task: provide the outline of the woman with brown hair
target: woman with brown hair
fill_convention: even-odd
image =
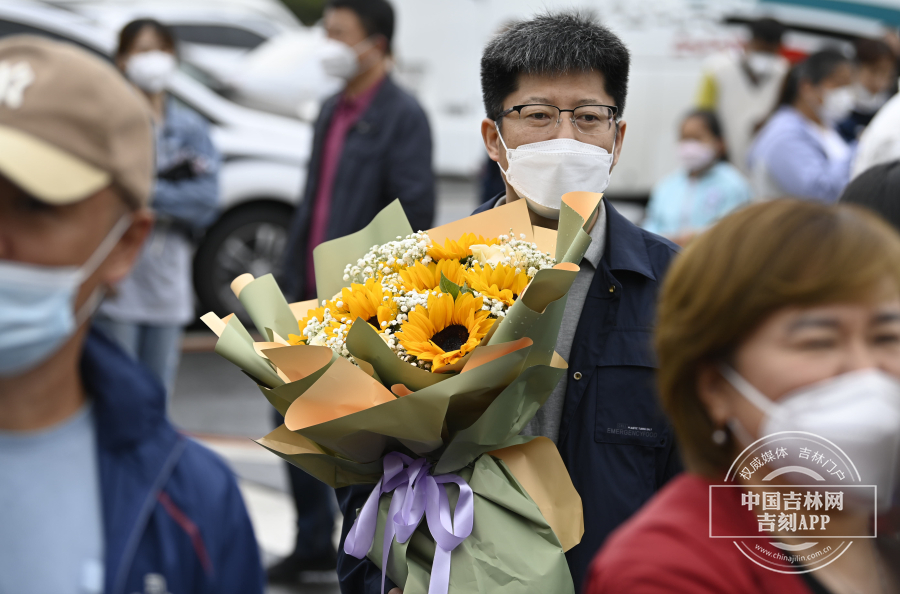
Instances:
[[[890,530],[880,512],[896,504],[900,445],[900,268],[900,238],[886,223],[860,208],[847,205],[829,206],[790,199],[751,206],[731,215],[692,242],[673,264],[661,292],[656,338],[659,389],[663,405],[672,422],[688,471],[673,481],[609,539],[594,562],[585,593],[596,594],[755,592],[851,594],[898,592],[897,539],[884,537]],[[733,539],[716,539],[711,536],[757,533],[758,507],[750,512],[759,483],[733,472],[732,465],[744,450],[777,431],[804,431],[828,438],[858,464],[861,484],[878,484],[878,532],[873,531],[873,500],[862,506],[845,499],[842,510],[830,510],[830,528],[847,535],[879,536],[857,539],[830,563],[817,565],[794,558],[787,571],[772,571],[747,557]],[[797,533],[780,526],[752,545],[775,554],[799,550]],[[799,484],[782,469],[771,484]],[[729,481],[740,488],[713,489]]]

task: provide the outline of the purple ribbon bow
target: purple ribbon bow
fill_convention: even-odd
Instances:
[[[382,559],[382,594],[384,593],[385,574],[392,542],[395,536],[400,544],[407,542],[424,516],[436,546],[429,586],[428,594],[447,594],[449,587],[451,552],[471,534],[473,528],[474,504],[472,489],[461,477],[451,474],[433,476],[429,474],[430,466],[423,458],[413,459],[399,452],[386,454],[383,462],[384,473],[364,505],[345,540],[344,549],[346,554],[363,560],[374,542],[380,495],[393,492],[384,533]],[[446,489],[439,486],[450,482],[456,483],[461,491],[452,518]]]

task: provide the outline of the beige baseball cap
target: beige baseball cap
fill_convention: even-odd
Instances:
[[[0,174],[39,200],[56,206],[79,202],[113,183],[126,194],[124,198],[135,206],[146,206],[149,200],[153,176],[154,148],[149,105],[112,65],[74,45],[30,35],[19,35],[0,40]]]

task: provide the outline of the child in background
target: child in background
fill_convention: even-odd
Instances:
[[[682,123],[678,154],[681,167],[658,183],[653,189],[648,206],[647,216],[642,225],[646,230],[662,235],[681,245],[685,244],[697,233],[737,207],[750,201],[751,194],[749,185],[740,172],[728,160],[720,122],[714,112],[705,110],[696,110],[687,115]]]

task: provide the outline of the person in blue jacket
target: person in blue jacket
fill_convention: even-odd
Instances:
[[[104,291],[129,273],[154,222],[148,207],[154,166],[153,133],[146,104],[110,65],[74,46],[32,36],[14,36],[0,42],[0,70],[6,78],[0,93],[0,467],[0,591],[21,594],[255,594],[263,592],[264,576],[252,527],[233,475],[217,456],[174,429],[165,414],[165,390],[158,379],[88,322]]]
[[[659,406],[654,381],[656,363],[651,344],[657,291],[677,248],[672,242],[634,226],[605,199],[590,226],[592,241],[569,293],[556,350],[569,364],[566,375],[523,432],[554,440],[583,502],[585,530],[581,543],[566,553],[577,592],[588,566],[609,533],[633,514],[682,467],[670,427]],[[479,207],[478,213],[524,198],[534,225],[557,228],[562,194],[572,191],[604,192],[621,151],[627,127],[623,119],[630,59],[628,49],[612,32],[586,15],[565,12],[543,15],[515,24],[492,39],[484,51],[481,64],[482,92],[487,115],[480,126],[487,152],[504,174],[506,191]],[[343,593],[379,593],[382,573],[373,563],[341,554],[337,565]],[[351,487],[337,490],[344,514],[344,538],[371,488]]]
[[[197,233],[213,222],[218,212],[220,154],[212,144],[207,123],[199,114],[169,97],[164,87],[177,67],[176,39],[168,27],[152,19],[139,19],[129,23],[121,30],[115,63],[150,104],[156,139],[156,178],[151,205],[156,217],[156,223],[135,267],[101,306],[95,323],[120,344],[130,355],[150,368],[161,379],[171,397],[181,351],[180,344],[184,326],[195,319],[192,277],[193,240]]]
[[[854,103],[852,62],[844,55],[835,49],[826,49],[809,56],[805,61],[793,67],[786,78],[777,109],[760,130],[749,150],[747,164],[755,199],[760,200],[789,197],[835,203],[849,181],[855,147],[847,144],[835,128],[852,110]]]

